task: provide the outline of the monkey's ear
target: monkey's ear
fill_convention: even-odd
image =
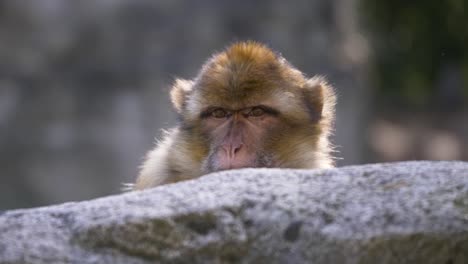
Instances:
[[[193,86],[193,81],[181,79],[176,79],[176,80],[173,85],[170,94],[172,103],[174,107],[178,113],[181,113],[185,106],[187,98],[191,91]]]
[[[324,78],[320,76],[315,76],[315,77],[308,79],[304,87],[305,89],[303,90],[305,102],[311,116],[312,122],[318,122],[323,119],[328,120],[332,120],[334,115],[334,108],[336,99],[335,94],[332,87],[328,84]]]

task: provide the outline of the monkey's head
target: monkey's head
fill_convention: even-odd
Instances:
[[[172,88],[171,96],[174,106],[180,117],[180,133],[186,139],[192,160],[200,164],[200,170],[205,173],[220,170],[251,167],[276,167],[299,168],[327,167],[317,165],[321,162],[331,163],[327,138],[333,117],[334,102],[335,98],[332,89],[320,78],[307,79],[302,73],[293,67],[282,57],[265,46],[254,42],[243,42],[235,44],[208,60],[194,80],[177,80]]]

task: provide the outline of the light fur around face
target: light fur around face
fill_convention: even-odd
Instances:
[[[206,62],[194,80],[176,80],[171,91],[171,100],[181,120],[177,127],[165,133],[162,140],[147,155],[133,189],[143,189],[163,184],[196,178],[215,170],[248,167],[311,168],[333,168],[332,148],[329,139],[334,120],[335,96],[333,89],[323,78],[318,76],[308,79],[278,54],[261,44],[254,42],[240,42],[215,55]]]

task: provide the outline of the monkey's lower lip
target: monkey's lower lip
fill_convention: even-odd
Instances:
[[[250,168],[257,167],[254,162],[251,162],[243,160],[229,160],[225,161],[220,163],[222,164],[219,164],[218,170],[228,170],[233,169]]]

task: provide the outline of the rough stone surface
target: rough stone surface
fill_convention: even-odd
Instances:
[[[248,169],[211,174],[195,180],[160,187],[145,191],[129,193],[88,201],[33,209],[8,211],[0,214],[0,263],[442,263],[447,264],[468,263],[468,162],[404,162],[400,163],[356,166],[327,170]]]

